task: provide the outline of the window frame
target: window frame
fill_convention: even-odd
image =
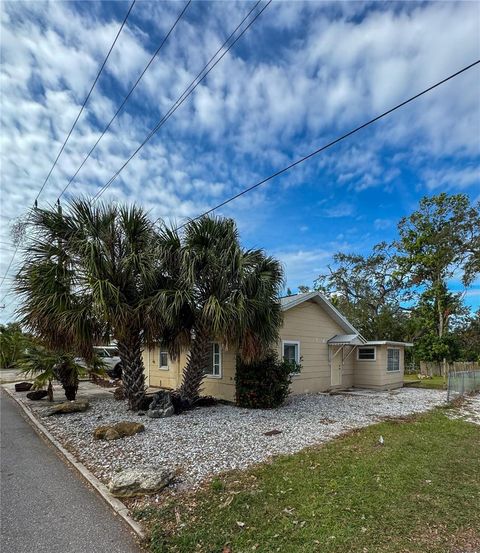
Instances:
[[[285,357],[284,353],[285,345],[291,345],[296,346],[296,357],[295,361],[299,366],[300,364],[301,355],[300,350],[300,341],[296,340],[282,340],[282,355],[281,359],[284,361]],[[296,376],[300,374],[300,371],[296,372],[292,373],[291,372],[292,376]]]
[[[357,361],[362,362],[376,362],[377,359],[376,352],[377,351],[376,346],[358,346],[357,349]],[[372,349],[373,351],[373,358],[371,359],[364,359],[360,358],[360,350],[362,349]]]
[[[220,379],[223,377],[223,370],[222,361],[223,353],[221,345],[219,342],[209,342],[212,347],[212,372],[215,368],[215,346],[218,346],[218,374],[214,374],[214,372],[210,373],[206,372],[204,376],[207,378]]]
[[[400,372],[400,348],[391,347],[387,347],[387,365],[386,370],[389,374],[390,373]],[[398,361],[398,368],[393,369],[389,369],[389,351],[394,351],[398,352],[397,363]]]
[[[168,371],[169,369],[169,359],[168,352],[159,348],[159,362],[158,366],[160,370],[163,370]],[[165,354],[167,357],[167,363],[166,365],[162,365],[161,361],[162,355],[163,354]]]

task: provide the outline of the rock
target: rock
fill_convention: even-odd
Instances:
[[[161,390],[154,395],[147,412],[147,416],[151,418],[162,418],[169,417],[175,414],[175,409],[172,403],[171,396],[170,392],[165,390]]]
[[[145,395],[140,404],[138,407],[138,410],[141,411],[147,411],[149,408],[152,402],[154,396],[152,395]]]
[[[31,400],[37,401],[42,399],[48,396],[48,391],[44,390],[36,390],[31,392],[27,393],[26,397]]]
[[[18,392],[23,392],[28,391],[32,388],[33,384],[34,383],[23,381],[25,382],[16,383],[15,386],[15,391]]]
[[[78,412],[83,412],[87,410],[89,406],[89,402],[86,400],[75,400],[73,401],[67,401],[59,404],[52,407],[48,413],[48,417],[49,416],[60,414],[66,414]]]
[[[145,431],[144,425],[139,423],[126,421],[111,425],[103,425],[96,428],[93,435],[95,439],[115,440],[124,437],[131,436],[137,433]]]
[[[174,473],[170,471],[149,469],[129,469],[113,476],[109,484],[109,491],[116,497],[131,497],[141,495],[146,495],[160,491],[172,482],[174,478]]]
[[[121,385],[117,387],[114,392],[113,395],[116,400],[124,400],[125,398],[125,393],[123,385]]]
[[[264,433],[265,436],[272,436],[277,435],[282,433],[282,431],[277,429],[275,429],[265,432]]]
[[[180,414],[185,411],[191,409],[192,405],[188,399],[182,397],[176,390],[170,394],[170,398],[175,410],[175,414]]]
[[[196,407],[206,407],[215,406],[218,404],[218,400],[212,396],[200,396],[194,401],[193,406]]]

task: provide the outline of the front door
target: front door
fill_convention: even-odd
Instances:
[[[340,386],[342,382],[342,362],[341,353],[339,353],[332,359],[331,368],[331,386]]]

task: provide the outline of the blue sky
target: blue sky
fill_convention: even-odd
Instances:
[[[480,57],[480,2],[273,2],[227,55],[105,193],[105,200],[141,202],[156,217],[178,223],[203,211]],[[261,246],[284,262],[289,286],[310,285],[338,251],[367,253],[376,242],[394,239],[397,220],[414,210],[423,194],[466,192],[473,201],[480,199],[480,69],[476,68],[305,164],[221,209],[219,214],[236,217],[245,246]],[[122,2],[3,2],[1,8],[2,134],[0,272],[4,274],[11,250],[10,224],[31,205],[116,33],[129,4]],[[119,117],[69,189],[67,196],[95,194],[142,140],[254,4],[247,2],[193,2]],[[139,1],[135,6],[85,110],[40,199],[40,205],[51,204],[81,162],[185,4],[178,2]],[[480,282],[467,291],[467,302],[477,309],[480,303]],[[10,320],[16,305],[14,295],[8,295],[0,320]],[[18,256],[9,273],[12,277],[22,256]],[[8,278],[1,292],[8,293],[11,282]]]

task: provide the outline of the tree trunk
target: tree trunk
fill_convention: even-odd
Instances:
[[[79,384],[79,380],[77,370],[73,368],[67,364],[60,364],[56,370],[56,378],[61,384],[64,390],[65,396],[67,400],[71,401],[75,400],[78,389]]]
[[[128,399],[128,404],[130,409],[136,411],[140,410],[145,399],[145,379],[144,368],[141,350],[141,340],[139,332],[131,336],[129,340],[119,341],[117,345],[122,363],[122,380],[126,398]]]
[[[180,393],[182,397],[192,403],[199,397],[201,383],[204,377],[207,366],[210,347],[210,336],[204,327],[195,328],[195,333],[187,359],[187,363],[183,372],[182,384],[180,388]]]

